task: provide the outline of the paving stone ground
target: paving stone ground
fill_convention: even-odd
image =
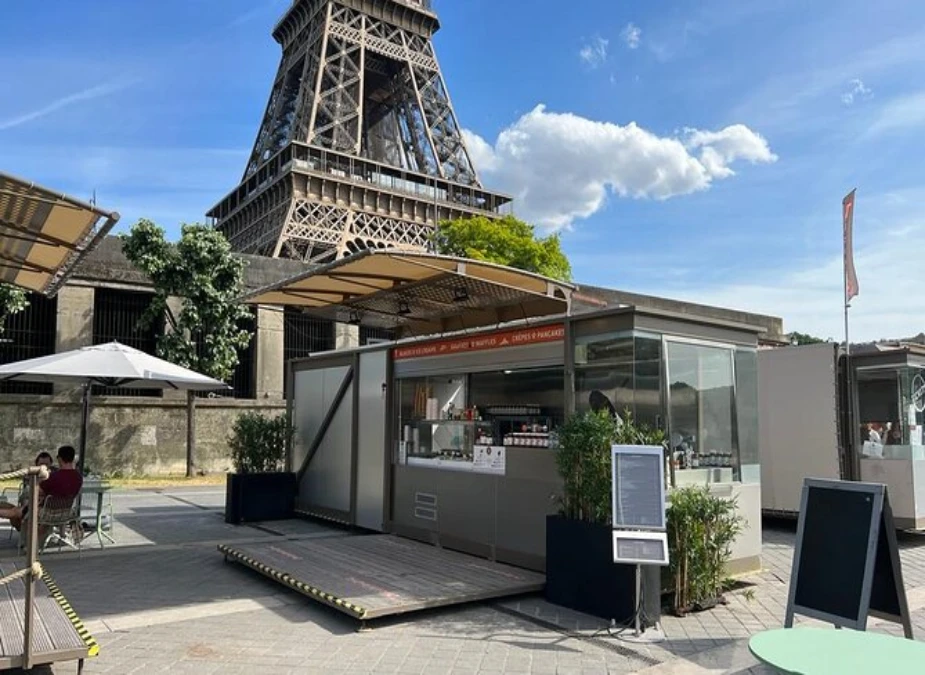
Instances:
[[[116,524],[113,532],[119,544],[101,549],[91,541],[81,554],[48,553],[44,563],[102,647],[100,656],[87,662],[86,673],[355,673],[488,674],[492,673],[693,675],[709,673],[770,674],[748,654],[747,639],[755,633],[783,625],[794,539],[793,524],[770,524],[764,529],[763,572],[742,580],[748,584],[727,595],[730,604],[681,619],[664,615],[661,624],[667,640],[657,645],[635,645],[612,636],[601,620],[558,608],[532,596],[428,612],[376,623],[372,630],[359,632],[357,623],[238,566],[224,562],[215,549],[216,542],[271,541],[286,537],[312,538],[350,535],[333,527],[299,520],[233,528],[222,521],[223,492],[217,489],[201,488],[185,490],[128,491],[115,494]],[[917,636],[925,636],[925,537],[905,535],[901,539],[903,571]],[[0,558],[16,555],[14,542],[0,529]],[[901,635],[900,626],[874,621],[869,630]],[[34,673],[74,673],[75,664],[60,664]]]

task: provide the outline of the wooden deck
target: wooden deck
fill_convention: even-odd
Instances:
[[[50,577],[46,574],[43,580],[35,585],[35,628],[33,636],[33,663],[39,665],[72,660],[82,660],[97,654],[98,646],[86,630]],[[0,669],[20,668],[23,664],[25,589],[24,580],[17,580],[0,587]],[[0,564],[0,576],[5,576],[22,568],[18,562],[6,561]]]
[[[219,550],[226,558],[245,565],[320,602],[335,608],[359,620],[373,619],[425,609],[539,591],[546,584],[544,575],[391,535],[356,535],[352,536],[268,543],[220,545]]]

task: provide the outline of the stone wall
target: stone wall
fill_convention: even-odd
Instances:
[[[114,475],[184,474],[186,463],[186,398],[170,396],[166,398],[102,397],[92,399],[86,465],[95,472]],[[52,452],[61,444],[79,445],[81,407],[78,399],[72,395],[49,397],[7,395],[0,397],[0,470],[18,468],[31,463],[38,452],[45,450]],[[222,472],[231,468],[227,438],[234,421],[241,412],[256,410],[271,415],[285,412],[284,401],[239,401],[231,399],[199,399],[196,411],[196,467],[207,472]]]

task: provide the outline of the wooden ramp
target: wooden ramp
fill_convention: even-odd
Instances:
[[[220,545],[218,549],[227,558],[245,565],[320,602],[324,603],[360,620],[366,620],[431,608],[539,591],[545,585],[545,577],[540,574],[391,535],[357,535],[341,537],[265,543]]]
[[[33,665],[40,665],[72,660],[82,661],[89,656],[95,656],[100,650],[47,572],[41,581],[35,584],[35,628],[33,636]],[[0,670],[23,667],[25,588],[25,582],[20,579],[0,587]],[[12,561],[0,562],[0,578],[21,569],[22,565]]]

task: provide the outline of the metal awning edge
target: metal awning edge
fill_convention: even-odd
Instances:
[[[5,181],[25,188],[25,192],[11,191],[3,191],[12,198],[35,202],[52,203],[53,209],[55,204],[73,207],[90,213],[96,216],[91,227],[73,242],[73,248],[64,261],[53,274],[49,274],[49,280],[39,292],[48,297],[53,297],[72,274],[77,265],[91,252],[95,249],[120,219],[120,213],[113,211],[109,211],[79,199],[43,186],[35,182],[0,171],[0,182]]]
[[[574,284],[553,279],[531,272],[490,262],[435,254],[431,253],[388,250],[367,250],[314,268],[275,283],[255,289],[238,297],[238,302],[253,304],[253,299],[271,292],[279,292],[292,285],[309,278],[316,276],[328,275],[340,268],[372,256],[387,257],[395,259],[412,258],[456,263],[461,265],[472,264],[502,271],[508,271],[560,287],[565,291],[572,292],[577,288]],[[445,269],[444,274],[458,274],[460,273]],[[534,292],[524,289],[525,293],[535,295]]]

